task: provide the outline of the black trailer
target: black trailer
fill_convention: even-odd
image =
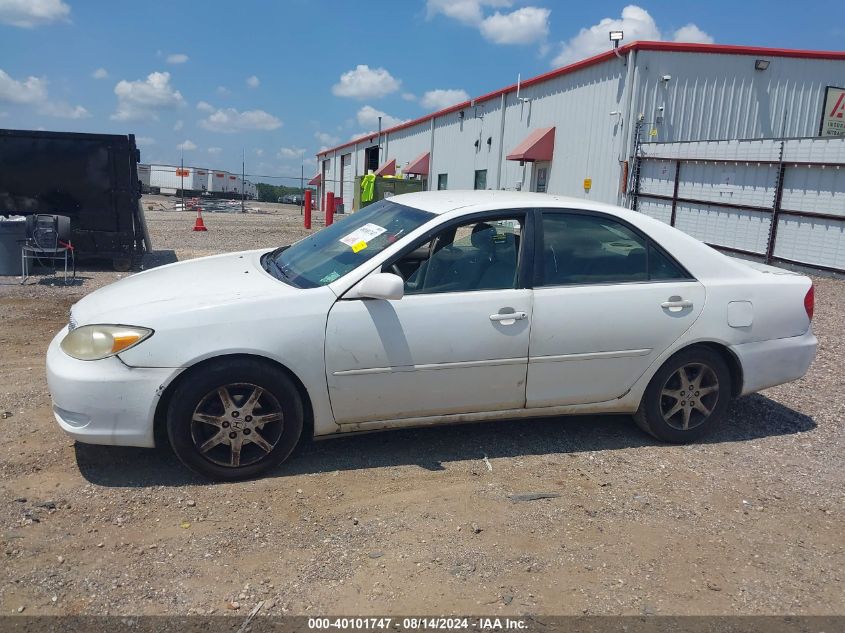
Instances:
[[[137,169],[141,154],[136,147],[134,135],[112,135],[0,129],[0,215],[55,214],[69,216],[71,224],[71,241],[78,258],[110,258],[117,270],[128,270],[134,256],[150,250],[151,246],[140,200],[141,192]]]

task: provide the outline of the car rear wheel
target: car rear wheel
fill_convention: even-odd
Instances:
[[[712,429],[724,416],[729,405],[731,390],[730,372],[725,362],[717,352],[704,347],[694,347],[680,352],[669,359],[658,371],[649,384],[634,418],[638,425],[646,432],[661,440],[673,443],[684,443],[694,441]]]
[[[251,359],[236,359],[213,363],[200,369],[181,383],[174,392],[168,411],[167,422],[168,437],[175,453],[184,464],[199,474],[218,480],[237,480],[254,477],[278,465],[288,457],[298,442],[303,427],[303,406],[297,389],[285,373],[270,364]]]

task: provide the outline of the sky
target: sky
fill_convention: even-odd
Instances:
[[[144,162],[178,164],[183,154],[185,164],[240,172],[242,156],[252,180],[290,185],[288,178],[316,172],[315,152],[377,129],[379,115],[385,128],[514,83],[519,73],[524,79],[609,49],[608,31],[623,29],[626,43],[641,39],[833,50],[845,50],[845,30],[840,19],[842,3],[827,0],[796,3],[749,0],[607,2],[600,0],[578,3],[544,0],[420,0],[353,2],[347,0],[221,1],[0,0],[0,128],[135,134]]]

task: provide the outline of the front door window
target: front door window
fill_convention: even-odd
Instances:
[[[427,243],[415,249],[408,255],[384,270],[391,272],[399,271],[405,282],[405,293],[409,295],[486,290],[511,289],[516,287],[523,222],[521,216],[513,218],[475,221],[447,228]]]

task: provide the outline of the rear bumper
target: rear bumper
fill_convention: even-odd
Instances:
[[[799,379],[805,375],[816,354],[817,339],[809,328],[806,333],[800,336],[763,341],[732,346],[731,349],[739,359],[743,370],[743,379],[742,396],[770,387]]]
[[[60,349],[59,344],[68,331],[66,327],[51,342],[47,355],[47,378],[56,420],[62,430],[80,443],[148,447],[154,447],[154,415],[162,390],[181,369],[128,367],[116,357],[95,361],[80,361],[69,356]]]

